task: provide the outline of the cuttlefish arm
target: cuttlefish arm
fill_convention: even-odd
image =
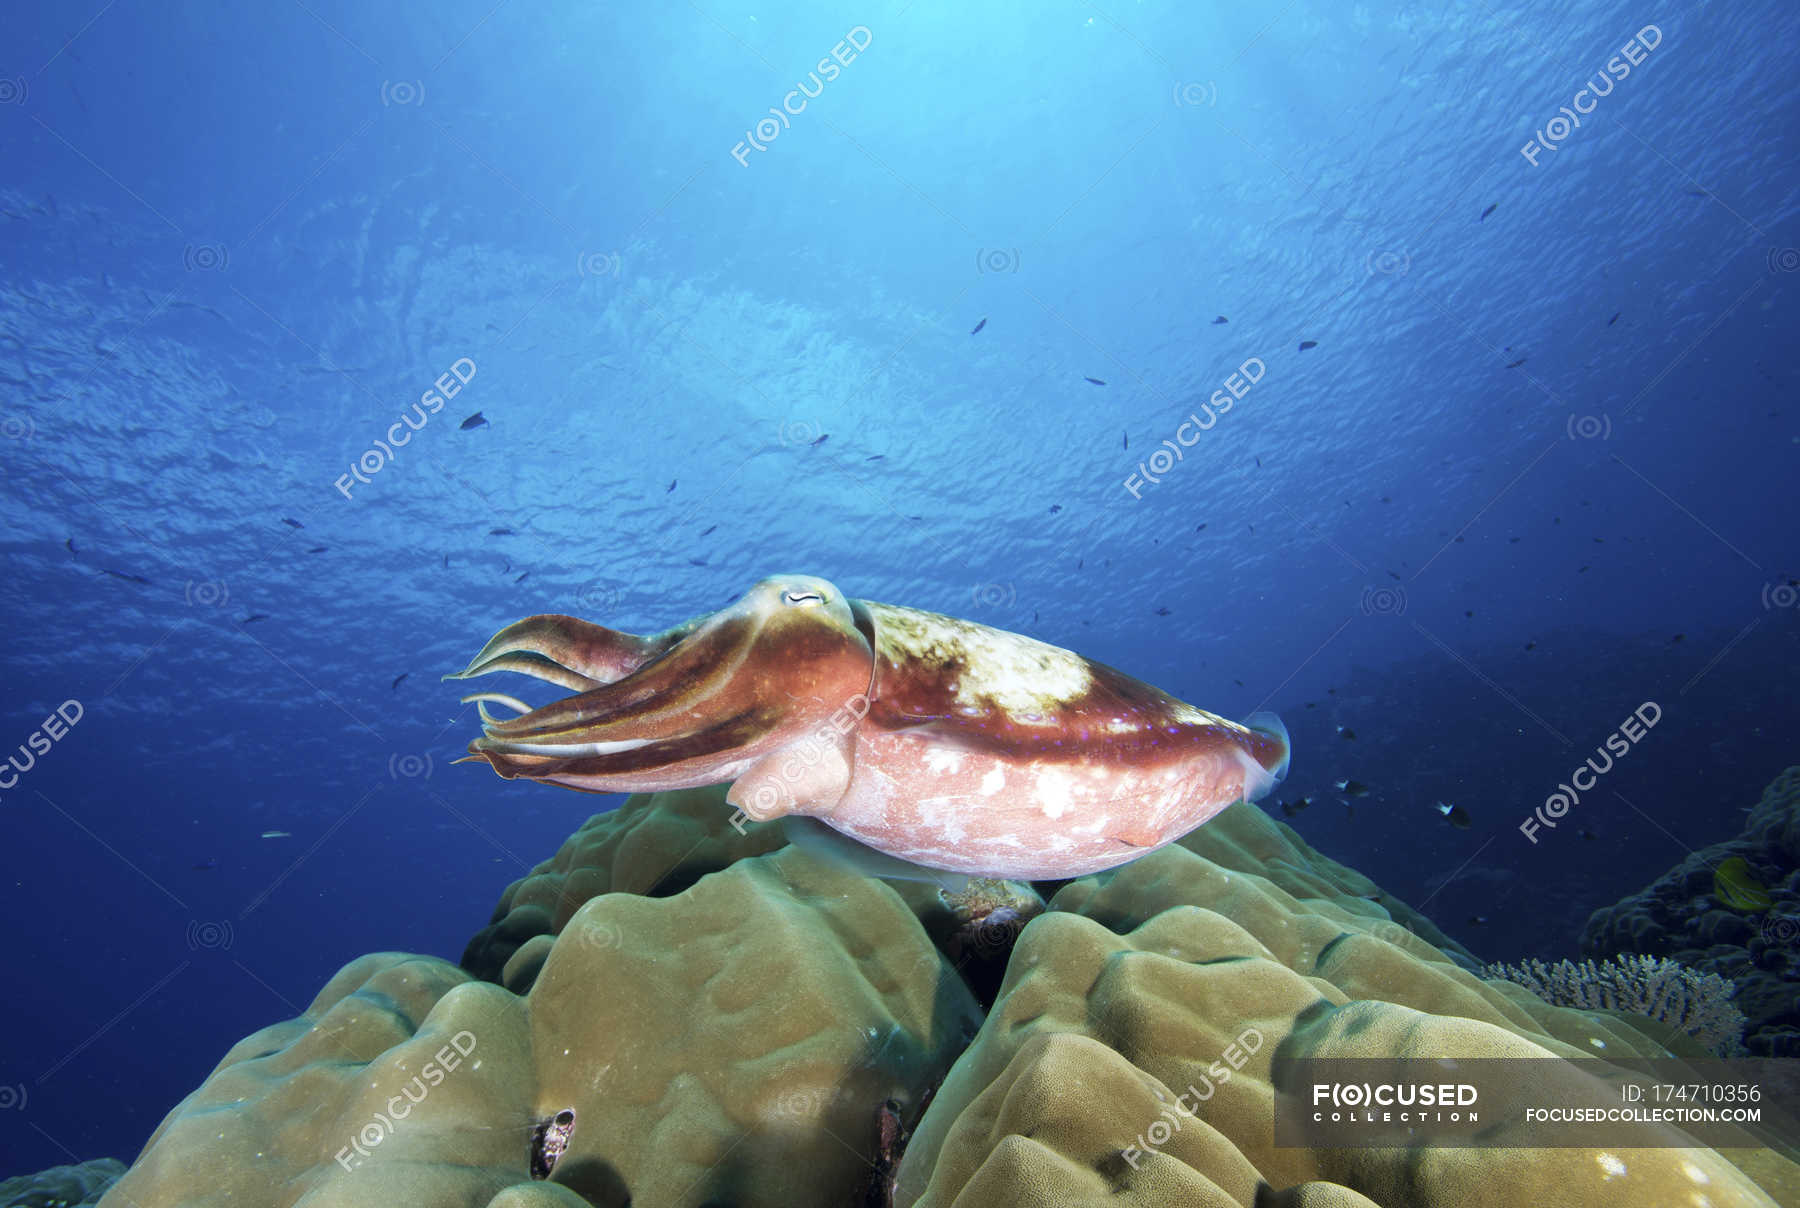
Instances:
[[[735,781],[737,791],[761,801],[776,784],[789,813],[826,801],[849,782],[849,734],[798,778],[757,764],[788,748],[847,701],[864,697],[872,675],[872,645],[858,625],[852,604],[822,580],[789,576],[765,581],[735,605],[660,634],[642,638],[564,616],[529,617],[496,635],[456,679],[504,670],[523,673],[573,690],[576,694],[504,721],[485,716],[484,734],[468,750],[504,777],[539,779],[594,792],[653,791]],[[475,697],[510,702],[497,693]]]
[[[549,613],[527,618],[500,630],[461,672],[443,677],[447,680],[469,679],[494,672],[507,671],[523,673],[579,692],[621,680],[679,643],[708,619],[705,615],[658,634],[641,636],[614,630],[570,616]]]

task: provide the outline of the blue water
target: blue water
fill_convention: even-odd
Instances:
[[[297,1011],[352,956],[387,948],[457,956],[504,888],[608,802],[449,765],[479,727],[443,675],[514,618],[557,610],[651,631],[729,602],[767,572],[819,573],[853,595],[954,613],[1079,650],[1225,715],[1276,709],[1293,730],[1295,827],[1490,959],[1573,956],[1585,916],[1736,829],[1764,783],[1796,758],[1795,483],[1800,11],[1789,3],[1457,5],[997,5],[985,16],[928,5],[673,6],[649,16],[576,5],[445,3],[427,20],[327,0],[291,5],[25,4],[0,16],[0,498],[5,502],[1,752],[17,753],[60,704],[81,718],[0,793],[12,989],[0,1001],[0,1174],[136,1148],[239,1036]],[[1599,788],[1533,844],[1518,824],[1644,701],[1663,716]],[[1640,60],[1553,150],[1520,151],[1652,19]],[[388,461],[375,443],[454,365],[456,394]],[[1203,432],[1182,423],[1242,366],[1258,380]],[[745,138],[803,80],[817,95],[758,151]],[[1344,777],[1372,787],[1347,808],[1330,791]],[[833,79],[807,77],[848,36]],[[1470,828],[1446,825],[1435,802],[1466,808]]]

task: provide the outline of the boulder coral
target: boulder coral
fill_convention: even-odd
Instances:
[[[338,973],[301,1017],[260,1031],[233,1048],[202,1086],[173,1110],[105,1203],[108,1208],[215,1205],[489,1205],[493,1208],[640,1204],[838,1205],[869,1181],[879,1113],[888,1101],[913,1112],[979,1025],[979,1010],[895,894],[885,886],[792,851],[740,862],[668,899],[613,893],[590,900],[563,927],[529,993],[519,996],[434,958],[389,953],[363,957]],[[568,1111],[570,1126],[544,1180],[531,1177],[551,1128]]]
[[[103,1206],[441,1205],[495,1208],[828,1205],[1024,1208],[1083,1204],[1330,1208],[1567,1203],[1589,1208],[1660,1203],[1752,1208],[1800,1202],[1800,1168],[1767,1151],[1518,1149],[1278,1149],[1271,1130],[1276,1056],[1661,1056],[1666,1051],[1616,1014],[1551,1006],[1516,984],[1482,980],[1478,961],[1353,871],[1325,859],[1255,807],[1237,805],[1181,844],[1103,874],[1049,886],[1048,909],[1018,930],[992,991],[978,996],[950,951],[936,891],[870,879],[781,842],[773,827],[734,832],[718,791],[639,798],[583,827],[557,857],[511,888],[466,961],[492,980],[434,958],[378,953],[347,965],[300,1017],[247,1037],[166,1120]]]
[[[99,1158],[78,1164],[59,1166],[31,1175],[0,1179],[0,1204],[8,1208],[83,1208],[97,1203],[100,1197],[125,1171],[124,1163],[112,1158]]]

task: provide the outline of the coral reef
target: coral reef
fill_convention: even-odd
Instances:
[[[346,966],[300,1018],[263,1030],[235,1046],[203,1086],[175,1109],[107,1201],[108,1206],[351,1204],[475,1205],[844,1204],[870,1182],[877,1115],[890,1100],[913,1111],[979,1025],[979,1010],[891,889],[793,850],[740,862],[668,899],[613,893],[592,900],[571,918],[549,950],[529,994],[520,997],[435,959],[383,953]]]
[[[635,796],[618,809],[594,815],[565,841],[554,856],[505,889],[488,925],[469,941],[460,964],[474,976],[500,984],[506,966],[518,949],[534,936],[558,934],[575,912],[591,898],[614,891],[650,897],[671,896],[687,889],[707,873],[722,869],[739,859],[768,852],[786,844],[780,826],[755,824],[736,831],[720,818],[720,791],[711,788]],[[518,984],[515,989],[528,987],[529,979],[522,970]]]
[[[1662,1048],[1617,1019],[1549,1006],[1505,984],[1486,984],[1409,933],[1324,901],[1304,904],[1263,877],[1235,872],[1177,846],[1110,873],[1071,882],[1019,938],[999,1000],[919,1125],[898,1173],[899,1204],[1022,1207],[1069,1203],[1240,1205],[1274,1202],[1402,1205],[1641,1204],[1704,1181],[1711,1205],[1771,1203],[1751,1181],[1718,1155],[1690,1150],[1638,1151],[1618,1172],[1584,1150],[1325,1150],[1279,1149],[1272,1145],[1272,1056],[1505,1056],[1662,1055]],[[1779,1178],[1785,1195],[1800,1192],[1800,1171],[1786,1165]],[[1286,1200],[1257,1198],[1263,1187],[1279,1189]]]
[[[1578,965],[1566,959],[1550,966],[1535,958],[1521,965],[1493,964],[1484,969],[1484,976],[1516,982],[1553,1005],[1631,1013],[1686,1035],[1722,1057],[1740,1052],[1745,1018],[1731,1001],[1736,985],[1714,974],[1700,974],[1668,959],[1623,956],[1602,962],[1587,960]]]
[[[31,1175],[0,1180],[0,1204],[8,1208],[83,1208],[97,1203],[101,1195],[115,1183],[126,1169],[125,1164],[114,1158],[98,1158],[76,1165],[59,1166]]]
[[[1234,807],[1193,837],[1119,869],[1061,884],[1042,915],[1022,887],[986,886],[956,902],[927,885],[888,885],[781,843],[774,827],[735,834],[716,792],[635,798],[608,820],[593,820],[549,863],[509,890],[477,951],[500,985],[433,958],[379,953],[346,966],[302,1016],[250,1036],[166,1119],[105,1206],[447,1205],[498,1208],[900,1204],[1017,1208],[1086,1203],[1327,1208],[1524,1204],[1637,1205],[1701,1186],[1712,1208],[1758,1208],[1800,1200],[1800,1168],[1762,1150],[1733,1164],[1707,1149],[1648,1150],[1601,1156],[1590,1150],[1319,1150],[1275,1148],[1270,1127],[1274,1055],[1663,1055],[1664,1049],[1618,1016],[1551,1005],[1512,982],[1481,980],[1472,955],[1431,943],[1431,925],[1251,806]],[[947,949],[999,957],[1003,971],[986,1014]],[[1016,941],[991,955],[966,928],[986,925]],[[674,878],[681,892],[646,897]]]
[[[1580,940],[1583,955],[1599,957],[1620,953],[1665,957],[1697,971],[1717,975],[1738,985],[1734,1002],[1747,1018],[1743,1046],[1757,1056],[1800,1057],[1800,767],[1789,767],[1768,786],[1737,837],[1694,852],[1640,892],[1592,914]],[[1732,906],[1734,895],[1720,896],[1717,875],[1721,867],[1742,869],[1766,892],[1768,906],[1755,914]]]

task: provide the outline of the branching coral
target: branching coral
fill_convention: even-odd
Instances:
[[[1740,1051],[1746,1018],[1731,1001],[1736,984],[1716,974],[1701,973],[1668,959],[1623,955],[1603,961],[1586,960],[1578,965],[1565,959],[1551,966],[1533,958],[1520,965],[1490,964],[1483,976],[1519,983],[1553,1005],[1584,1009],[1601,1009],[1630,1012],[1670,1025],[1724,1056]]]

